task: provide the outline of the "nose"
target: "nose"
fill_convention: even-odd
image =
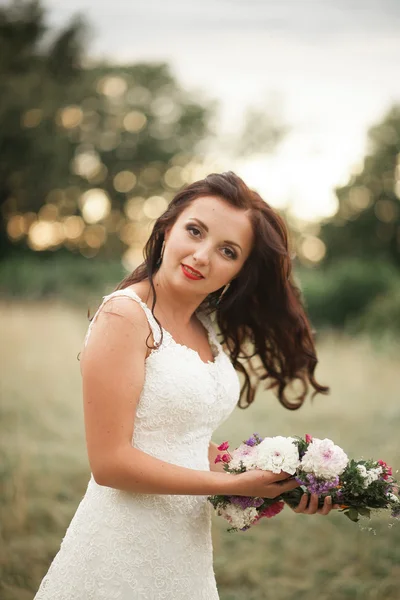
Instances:
[[[209,263],[210,257],[210,248],[205,245],[198,245],[192,255],[194,260],[196,264],[201,265],[206,265],[206,267]]]

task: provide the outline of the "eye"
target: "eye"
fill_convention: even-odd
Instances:
[[[195,237],[199,237],[199,234],[201,234],[201,230],[196,227],[192,225],[188,225],[186,228],[187,231],[190,231],[191,235]]]
[[[234,250],[229,247],[225,247],[222,249],[228,251],[228,253],[224,253],[226,257],[231,259],[235,259],[237,258],[237,254]]]

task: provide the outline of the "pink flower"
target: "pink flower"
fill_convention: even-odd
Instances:
[[[307,434],[305,436],[305,440],[307,444],[312,442],[312,438],[313,439],[311,435]]]
[[[218,454],[215,459],[214,462],[215,464],[221,462],[222,460],[221,456],[222,455]]]
[[[382,478],[386,480],[390,477],[388,476],[392,476],[392,467],[389,466],[386,462],[382,460],[377,460],[378,463],[382,468],[384,472]]]
[[[283,509],[285,505],[284,501],[279,501],[267,507],[260,512],[259,511],[258,515],[256,519],[256,522],[260,519],[264,517],[269,518],[271,518],[279,514]]]
[[[229,443],[230,442],[226,441],[224,442],[217,447],[219,449],[217,450],[223,451],[227,450],[229,447]]]
[[[244,443],[237,448],[231,452],[231,459],[232,461],[230,465],[233,469],[240,468],[240,462],[243,462],[243,464],[246,469],[251,468],[254,462],[257,450],[257,446],[252,447],[247,445]]]
[[[223,454],[221,458],[221,459],[223,462],[228,463],[231,459],[230,455],[228,454]]]

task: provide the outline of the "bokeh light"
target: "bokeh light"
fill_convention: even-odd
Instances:
[[[95,223],[105,218],[110,213],[111,207],[111,202],[108,196],[104,190],[99,188],[93,188],[84,193],[80,198],[79,202],[82,214],[85,221],[90,224]]]
[[[24,215],[17,214],[10,217],[7,224],[7,233],[10,237],[12,239],[16,241],[22,238],[26,232],[25,221]]]
[[[356,211],[360,211],[364,210],[369,207],[372,202],[372,195],[370,190],[365,186],[358,186],[352,187],[349,191],[349,202],[352,208]]]
[[[49,203],[45,203],[41,208],[38,213],[38,220],[54,222],[54,221],[58,220],[59,214],[59,208],[55,204]]]
[[[374,210],[375,214],[379,220],[385,223],[389,223],[397,219],[399,212],[399,206],[390,200],[386,199],[380,199],[375,203]]]
[[[174,189],[179,189],[184,183],[183,177],[182,172],[183,174],[183,168],[179,166],[173,166],[166,171],[163,178],[167,186]]]
[[[68,107],[62,108],[58,111],[56,119],[58,124],[67,129],[72,129],[78,126],[81,122],[83,117],[83,113],[82,109],[78,106],[66,106]]]
[[[133,244],[123,253],[122,258],[122,264],[128,273],[133,270],[140,264],[143,262],[143,247],[138,244]]]
[[[326,247],[323,241],[314,236],[308,235],[302,239],[300,246],[301,255],[310,262],[317,263],[321,261],[325,255],[326,251]]]
[[[145,201],[145,198],[141,196],[133,196],[129,197],[124,206],[124,211],[129,219],[135,221],[140,219],[143,215],[143,205]]]
[[[136,176],[132,171],[125,170],[118,173],[113,179],[113,183],[115,190],[122,193],[126,193],[132,190],[135,186],[137,180]]]
[[[31,224],[28,234],[28,244],[30,248],[37,251],[60,245],[64,240],[64,229],[61,223],[57,222],[41,221],[37,221]]]
[[[21,118],[21,123],[23,127],[28,128],[32,128],[37,127],[40,123],[42,119],[43,115],[43,110],[38,108],[33,108],[24,112]]]
[[[123,125],[126,131],[133,133],[136,133],[140,131],[145,127],[147,122],[147,118],[142,112],[138,111],[129,111],[125,116],[123,120]]]
[[[98,81],[97,87],[97,91],[108,97],[112,98],[116,98],[122,95],[126,92],[127,88],[127,84],[125,80],[121,77],[115,76],[106,76]]]
[[[102,165],[100,157],[98,153],[94,151],[88,151],[77,154],[73,159],[71,167],[73,172],[77,174],[90,180],[100,173],[103,165]]]
[[[92,248],[100,248],[105,242],[107,238],[107,234],[106,229],[103,225],[97,224],[95,225],[90,225],[86,227],[83,234],[83,238],[88,246]]]
[[[69,216],[64,219],[63,224],[65,237],[69,240],[75,240],[79,238],[82,234],[85,228],[85,223],[81,216]]]
[[[143,207],[143,212],[148,218],[152,219],[156,219],[166,210],[168,206],[168,202],[164,197],[160,196],[151,196],[144,202]]]

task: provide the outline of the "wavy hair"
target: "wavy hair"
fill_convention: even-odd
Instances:
[[[148,279],[153,292],[152,314],[156,301],[156,292],[152,276],[158,271],[165,231],[173,225],[183,210],[194,200],[203,196],[216,196],[233,206],[247,211],[252,224],[254,243],[250,254],[239,273],[232,282],[221,303],[216,304],[223,287],[209,294],[199,307],[216,315],[217,326],[234,368],[243,375],[238,406],[246,409],[253,401],[260,382],[267,380],[266,389],[273,389],[282,405],[291,410],[297,409],[303,404],[309,389],[309,383],[314,389],[312,400],[317,393],[328,394],[331,388],[317,383],[314,376],[317,360],[312,331],[303,304],[300,290],[293,279],[287,229],[283,218],[255,191],[251,189],[232,170],[224,173],[214,173],[181,189],[175,196],[164,213],[157,219],[144,249],[144,261],[118,284],[114,291],[122,289],[132,284]],[[293,402],[287,398],[286,387],[297,379],[302,383],[302,389]]]

